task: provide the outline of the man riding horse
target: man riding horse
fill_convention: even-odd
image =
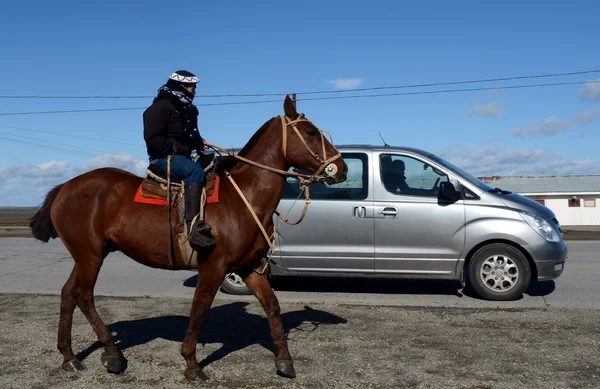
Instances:
[[[203,220],[198,220],[192,227],[191,223],[194,217],[199,214],[202,189],[206,183],[204,169],[201,164],[194,162],[191,157],[191,152],[195,150],[199,152],[206,148],[206,142],[200,134],[197,127],[198,109],[192,102],[195,96],[196,85],[200,80],[192,73],[185,70],[180,70],[171,74],[166,84],[160,87],[156,96],[151,106],[147,108],[143,114],[144,134],[150,164],[154,164],[167,172],[168,157],[172,155],[170,169],[173,176],[180,177],[184,182],[185,216],[190,242],[199,246],[213,245],[214,241],[210,236],[211,226]]]

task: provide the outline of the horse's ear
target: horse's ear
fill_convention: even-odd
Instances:
[[[289,95],[286,95],[286,97],[284,103],[284,109],[285,115],[289,117],[293,120],[297,118],[298,114],[296,110],[294,102],[292,100]]]

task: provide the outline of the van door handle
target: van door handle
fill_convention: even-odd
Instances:
[[[356,218],[365,218],[366,216],[366,207],[362,206],[357,206],[353,207],[353,216]]]
[[[390,216],[394,217],[397,216],[398,211],[397,210],[395,207],[386,207],[382,210],[377,213],[386,216]]]

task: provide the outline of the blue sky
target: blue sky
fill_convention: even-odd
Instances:
[[[548,1],[506,2],[446,1],[323,1],[277,2],[273,1],[167,2],[147,1],[141,7],[130,2],[108,0],[101,2],[9,2],[0,13],[0,50],[0,95],[85,96],[96,95],[127,96],[153,96],[174,69],[188,69],[201,77],[196,104],[270,99],[274,97],[206,98],[201,95],[303,92],[496,78],[600,69],[600,53],[594,47],[600,3],[592,1],[564,2]],[[330,100],[298,101],[298,108],[340,144],[357,143],[380,144],[379,131],[389,144],[413,146],[432,151],[475,174],[600,174],[600,158],[597,151],[600,139],[600,83],[539,88]],[[0,205],[38,205],[49,187],[91,168],[112,165],[142,174],[147,159],[142,136],[142,108],[128,111],[21,115],[1,115],[5,113],[126,107],[143,108],[152,103],[150,99],[0,99]],[[240,146],[269,118],[282,113],[282,97],[275,103],[200,107],[199,130],[208,141],[223,147]],[[365,92],[359,94],[598,80],[600,73],[574,76],[404,90]],[[48,131],[72,136],[52,135]]]

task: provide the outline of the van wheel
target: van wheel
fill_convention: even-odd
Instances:
[[[529,286],[531,278],[531,270],[528,262],[524,255],[517,249],[507,244],[492,244],[482,248],[476,252],[471,261],[469,267],[469,281],[474,291],[481,297],[488,300],[504,301],[520,299]]]
[[[248,288],[239,275],[232,273],[228,273],[225,278],[221,285],[222,291],[229,294],[238,295],[247,295],[252,294]]]

